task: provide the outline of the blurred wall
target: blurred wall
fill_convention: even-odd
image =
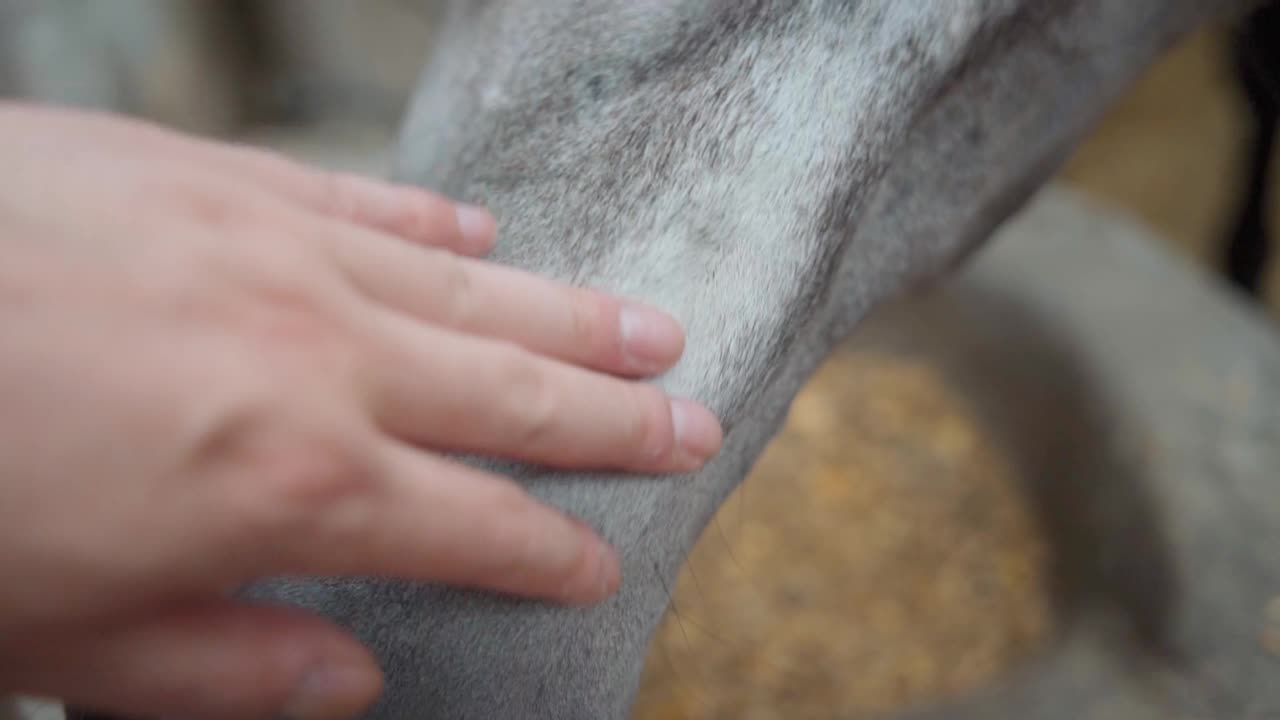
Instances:
[[[432,0],[244,0],[261,8],[263,23],[274,31],[277,67],[303,115],[354,114],[363,119],[396,123],[425,61],[440,2]]]

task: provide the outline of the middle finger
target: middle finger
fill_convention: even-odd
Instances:
[[[611,468],[658,472],[694,470],[718,451],[723,436],[717,420],[707,410],[690,401],[669,397],[651,385],[623,380],[547,359],[508,343],[479,338],[419,323],[400,313],[375,308],[368,314],[377,364],[371,372],[369,398],[374,416],[385,430],[409,442],[434,448],[488,454],[564,467]]]
[[[561,284],[528,272],[456,255],[447,251],[401,243],[377,233],[345,228],[339,236],[329,229],[332,248],[351,281],[365,296],[425,321],[459,331],[509,341],[530,351],[601,371],[630,376],[652,375],[669,368],[684,350],[684,332],[673,318],[652,308],[601,293]]]

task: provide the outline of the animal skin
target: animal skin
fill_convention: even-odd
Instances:
[[[503,222],[497,261],[655,303],[676,315],[688,330],[687,352],[679,365],[656,382],[673,393],[694,397],[716,411],[727,431],[724,452],[704,470],[684,478],[571,474],[474,458],[467,461],[514,476],[532,493],[587,520],[620,549],[625,577],[619,595],[596,608],[568,609],[463,590],[378,579],[281,579],[257,584],[245,596],[304,605],[349,628],[373,650],[388,675],[385,695],[366,717],[378,720],[620,720],[628,715],[652,634],[668,606],[670,588],[689,548],[780,426],[792,398],[813,370],[875,304],[957,267],[1039,188],[1112,101],[1165,49],[1196,26],[1249,4],[1240,0],[454,0],[404,125],[394,177],[489,206]],[[1034,672],[1023,679],[1025,710],[1044,681]],[[981,717],[1024,717],[988,707]]]

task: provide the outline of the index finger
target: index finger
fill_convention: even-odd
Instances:
[[[327,244],[353,284],[364,296],[423,322],[461,332],[511,342],[539,355],[613,374],[639,377],[656,374],[671,367],[684,352],[685,336],[677,319],[652,307],[592,290],[572,286],[520,269],[456,255],[441,250],[411,246],[373,232],[337,232],[330,228],[316,229],[330,234]]]
[[[388,182],[355,174],[311,167],[274,152],[248,146],[214,146],[210,154],[216,156],[226,169],[245,174],[268,187],[281,197],[325,218],[376,230],[423,245],[448,249],[469,256],[482,256],[490,250],[496,238],[496,222],[490,213],[481,207],[455,201],[425,189]]]
[[[496,237],[496,222],[485,209],[454,201],[425,189],[312,167],[280,153],[250,145],[221,142],[182,133],[153,122],[121,118],[94,112],[44,108],[36,111],[44,122],[68,124],[81,136],[108,137],[122,142],[139,152],[160,151],[169,160],[178,160],[185,167],[210,174],[234,185],[255,187],[315,214],[357,226],[372,228],[416,243],[445,248],[469,256],[482,256],[490,250]]]

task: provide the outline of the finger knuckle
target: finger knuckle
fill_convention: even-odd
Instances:
[[[647,385],[632,385],[633,401],[627,405],[631,410],[626,429],[625,440],[633,455],[641,462],[651,462],[668,457],[674,451],[675,441],[668,400],[658,389]]]
[[[522,489],[512,482],[504,481],[494,485],[485,504],[489,511],[485,513],[480,535],[492,550],[493,564],[486,572],[511,583],[520,584],[538,569],[534,566],[538,524],[532,508],[533,501]]]
[[[273,480],[278,495],[284,500],[303,507],[323,506],[361,492],[367,488],[367,474],[362,471],[361,465],[342,443],[317,439],[303,438],[278,448],[264,457],[262,471]]]
[[[389,206],[386,224],[388,229],[407,238],[426,239],[440,236],[445,229],[450,229],[454,221],[447,216],[441,202],[432,196],[426,196],[422,193],[397,188],[389,191],[378,189],[389,194]]]
[[[305,295],[282,288],[262,290],[264,297],[254,313],[246,315],[245,322],[249,324],[253,333],[270,347],[291,357],[298,356],[304,357],[310,364],[323,363],[331,355],[342,355],[341,344],[337,339],[333,322],[322,313],[313,308]]]
[[[317,208],[336,217],[351,220],[357,220],[360,209],[349,183],[344,176],[336,172],[325,170],[317,170],[313,176],[312,182],[314,187],[315,203]]]
[[[452,202],[431,193],[415,192],[410,200],[406,202],[407,214],[405,231],[413,237],[427,238],[439,235],[444,231],[454,235],[461,235],[461,229],[458,224],[455,206]]]
[[[203,192],[192,192],[187,194],[185,204],[185,209],[190,216],[204,226],[220,229],[236,227],[243,223],[244,209],[221,193]]]
[[[456,329],[468,329],[472,327],[476,317],[478,300],[476,296],[477,291],[474,274],[471,267],[461,259],[445,251],[431,251],[436,260],[441,284],[444,291],[445,305],[444,312],[446,325]]]
[[[329,383],[352,378],[357,369],[360,353],[352,324],[346,321],[341,305],[326,290],[323,284],[300,278],[288,280],[278,276],[246,280],[249,286],[236,312],[228,320],[248,345],[251,353],[262,361],[266,367],[284,374],[283,381],[294,382],[307,378],[321,379]]]
[[[327,436],[298,433],[273,442],[264,443],[244,457],[243,470],[249,483],[256,488],[257,502],[252,504],[259,510],[249,516],[258,530],[257,535],[294,537],[301,530],[340,518],[346,523],[359,516],[359,508],[365,506],[375,487],[375,475],[348,443]]]
[[[184,277],[208,277],[222,282],[225,290],[241,293],[245,291],[278,290],[288,287],[297,290],[316,274],[318,254],[309,229],[291,217],[272,212],[252,210],[241,214],[232,228],[229,223],[217,232],[204,234],[197,241],[180,244],[177,248],[184,259]],[[191,227],[182,227],[183,231],[190,233]]]
[[[569,334],[568,341],[575,347],[585,348],[593,350],[602,346],[601,337],[604,324],[601,318],[601,311],[598,300],[591,294],[576,290],[570,297],[568,305],[569,315]]]
[[[166,212],[175,213],[185,222],[192,223],[201,228],[221,232],[241,231],[259,221],[261,217],[259,205],[252,198],[233,188],[214,182],[194,180],[189,182],[177,182],[164,187],[152,185],[142,185],[139,190],[145,196],[146,202],[141,206],[165,208]]]
[[[502,361],[499,373],[500,383],[506,402],[505,413],[511,426],[509,431],[516,442],[526,447],[544,445],[556,429],[562,402],[546,369],[535,363],[528,354],[513,348]]]

